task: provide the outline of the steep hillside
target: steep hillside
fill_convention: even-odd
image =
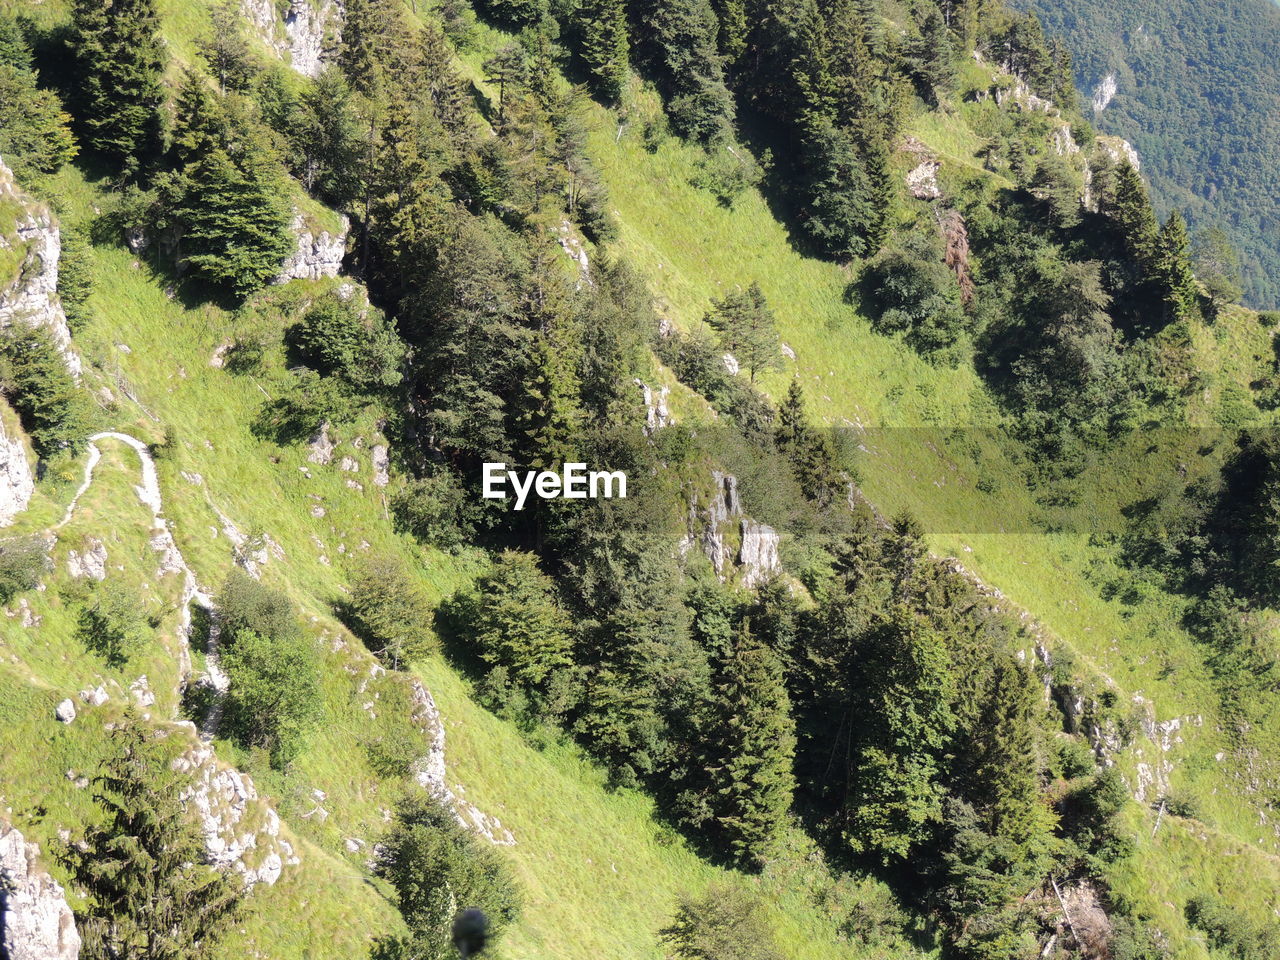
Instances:
[[[1224,228],[1240,250],[1246,302],[1261,309],[1280,305],[1279,269],[1274,240],[1280,221],[1275,191],[1277,146],[1280,142],[1280,96],[1272,79],[1280,52],[1280,9],[1270,0],[1248,0],[1219,3],[1128,3],[1094,0],[1054,3],[1030,1],[1017,5],[1038,14],[1048,35],[1060,38],[1072,52],[1077,83],[1090,103],[1089,115],[1099,129],[1128,138],[1137,147],[1160,210],[1181,209],[1197,229]]]
[[[169,956],[447,958],[458,909],[483,906],[498,935],[484,955],[525,960],[590,958],[1080,960],[1271,956],[1280,940],[1280,694],[1275,683],[1280,451],[1271,441],[1280,377],[1271,319],[1225,301],[1193,266],[1182,220],[1157,221],[1127,142],[1085,123],[1063,60],[1031,21],[989,4],[478,3],[427,8],[386,0],[214,3],[21,4],[22,21],[0,21],[0,75],[25,109],[4,114],[0,207],[0,888],[9,956],[98,956],[117,936],[171,941]],[[481,495],[483,464],[548,470],[579,460],[629,475],[626,498],[531,499],[523,510]]]

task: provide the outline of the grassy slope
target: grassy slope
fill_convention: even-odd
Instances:
[[[372,484],[368,450],[376,431],[368,421],[333,432],[339,444],[332,466],[307,464],[305,446],[280,448],[251,434],[250,425],[283,376],[278,360],[251,377],[212,367],[209,361],[237,324],[232,315],[210,304],[190,305],[166,293],[168,278],[154,274],[120,247],[99,246],[93,322],[75,338],[90,367],[88,381],[111,388],[119,405],[102,413],[103,424],[154,443],[167,517],[184,554],[206,588],[216,587],[231,566],[232,552],[219,511],[246,534],[265,533],[284,550],[267,562],[263,580],[290,593],[308,615],[318,640],[345,639],[355,653],[334,653],[326,662],[325,721],[287,776],[222,740],[218,753],[253,774],[259,791],[279,809],[304,858],[275,888],[261,888],[223,954],[308,958],[361,956],[366,939],[399,924],[384,891],[367,877],[366,852],[348,853],[346,837],[375,841],[398,788],[377,778],[367,767],[359,741],[367,726],[348,673],[367,671],[369,660],[329,612],[346,579],[344,566],[364,542],[406,557],[436,599],[450,592],[476,569],[476,559],[419,550],[390,532],[381,495]],[[563,745],[537,750],[511,725],[475,706],[462,679],[440,660],[420,666],[447,719],[450,771],[480,808],[499,816],[520,839],[508,853],[528,892],[525,918],[499,955],[530,960],[658,957],[657,933],[670,917],[676,897],[719,879],[762,886],[790,957],[851,957],[860,952],[837,941],[835,921],[814,905],[826,882],[819,867],[794,865],[754,881],[708,866],[658,823],[651,802],[636,794],[606,792],[601,773]],[[123,687],[144,671],[160,695],[155,716],[168,716],[177,674],[173,646],[153,645],[125,669],[110,672],[75,639],[73,603],[59,596],[68,583],[61,562],[46,591],[29,597],[46,622],[33,631],[0,620],[6,656],[0,663],[3,709],[0,799],[21,815],[43,800],[49,815],[25,828],[46,845],[60,827],[78,824],[93,814],[86,792],[73,788],[64,770],[92,771],[103,749],[101,716],[93,713],[67,728],[52,721],[52,704],[99,679],[114,677]],[[127,561],[129,581],[139,589],[154,571],[155,558],[145,540],[150,518],[132,491],[138,467],[135,455],[117,442],[103,441],[104,460],[59,548],[59,558],[85,534],[106,540],[111,564]],[[44,528],[72,495],[81,463],[45,483],[14,532]],[[74,171],[66,171],[57,184],[68,223],[87,213],[96,194]],[[177,578],[169,577],[166,615],[157,635],[173,640]],[[317,805],[313,791],[323,790],[327,820],[303,817]],[[345,473],[337,464],[346,455],[360,462],[359,473]]]
[[[1187,956],[1202,956],[1204,947],[1186,934],[1180,908],[1190,891],[1189,870],[1239,904],[1255,901],[1258,890],[1280,890],[1280,870],[1271,852],[1280,847],[1258,799],[1246,795],[1244,772],[1251,759],[1221,729],[1203,652],[1179,625],[1182,601],[1153,588],[1129,600],[1103,599],[1104,584],[1127,576],[1108,550],[1091,545],[1085,534],[1036,534],[1036,506],[1015,480],[986,495],[975,486],[982,474],[1002,480],[1012,472],[1003,452],[975,430],[983,467],[938,446],[940,430],[992,423],[988,398],[970,369],[938,369],[893,340],[876,335],[843,297],[850,276],[843,268],[799,256],[760,195],[749,191],[729,210],[692,185],[697,153],[671,140],[651,155],[642,148],[637,123],[619,133],[614,116],[599,110],[591,150],[606,179],[621,229],[620,247],[650,278],[665,313],[682,325],[699,322],[711,299],[731,285],[758,281],[778,315],[782,339],[796,350],[799,359],[764,380],[765,389],[779,397],[790,377],[800,376],[813,410],[824,423],[863,431],[867,452],[860,464],[864,490],[885,513],[908,507],[921,519],[937,552],[952,555],[1033,615],[1089,669],[1112,678],[1123,698],[1154,702],[1155,719],[1199,718],[1183,725],[1168,756],[1174,760],[1172,791],[1195,795],[1212,832],[1198,822],[1167,819],[1154,843],[1145,839],[1153,812],[1134,827],[1141,855],[1116,876],[1117,887],[1160,918]],[[1249,313],[1240,310],[1214,328],[1195,331],[1200,368],[1210,372],[1196,412],[1210,426],[1228,396],[1240,390],[1270,351],[1268,334]],[[975,138],[966,130],[961,118],[925,117],[912,130],[946,160],[970,166]],[[1133,496],[1122,475],[1109,493],[1116,500],[1092,505],[1111,513]],[[1154,765],[1164,756],[1162,749],[1140,739],[1141,760]],[[1138,758],[1131,752],[1119,761],[1132,779]],[[1272,902],[1241,907],[1264,917],[1276,905]]]

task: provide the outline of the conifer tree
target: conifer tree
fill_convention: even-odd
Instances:
[[[789,385],[787,395],[779,408],[775,440],[779,449],[789,462],[805,496],[821,506],[829,504],[838,493],[841,479],[830,440],[811,425],[806,414],[802,387],[797,377]]]
[[[1117,167],[1114,177],[1114,189],[1111,197],[1106,199],[1104,209],[1108,216],[1115,222],[1131,258],[1145,270],[1152,265],[1158,228],[1145,183],[1131,164],[1126,161]]]
[[[1167,318],[1175,320],[1186,320],[1197,313],[1198,291],[1190,261],[1190,241],[1185,220],[1178,211],[1174,210],[1170,213],[1156,239],[1153,265],[1155,274],[1162,288]]]
[[[226,288],[241,297],[261,288],[279,272],[283,259],[294,246],[287,228],[289,212],[283,198],[282,175],[273,158],[259,154],[252,142],[234,160],[224,148],[213,149],[187,167],[180,181],[172,215],[183,224],[182,253],[184,261],[209,282]]]
[[[130,177],[160,153],[163,143],[163,86],[164,54],[160,39],[155,0],[75,0],[72,17],[72,42],[80,84],[75,111],[86,146],[117,164]]]
[[[580,55],[592,80],[593,89],[607,101],[615,101],[620,97],[626,81],[630,47],[625,3],[621,0],[586,0],[578,10],[579,26],[582,36]]]
[[[761,866],[769,859],[788,814],[795,785],[792,770],[795,746],[795,732],[780,659],[752,635],[745,622],[736,632],[715,671],[715,701],[710,708],[712,717],[700,740],[705,792],[692,808],[708,818],[711,831],[725,840],[736,861],[745,866]]]
[[[734,354],[741,364],[748,369],[753,383],[758,372],[775,368],[780,364],[778,336],[774,317],[757,282],[753,281],[746,291],[731,292],[722,299],[713,301],[713,310],[705,320],[720,333],[724,348]]]
[[[206,864],[204,837],[182,802],[183,778],[171,768],[160,742],[147,735],[137,717],[130,717],[109,735],[114,752],[95,779],[94,798],[105,818],[87,831],[82,844],[65,844],[60,856],[77,883],[88,894],[88,903],[77,915],[86,960],[116,960],[123,957],[144,957],[150,960],[198,960],[210,956],[218,935],[232,919],[243,892],[241,881]]]
[[[706,143],[731,133],[735,110],[732,97],[725,83],[722,59],[716,47],[717,21],[709,0],[653,0],[646,15],[646,25],[657,51],[657,67],[674,129],[681,135]]]
[[[955,682],[944,638],[902,606],[868,632],[865,658],[859,663],[855,715],[865,718],[853,764],[846,836],[853,849],[888,860],[905,858],[943,818],[942,759],[955,727],[953,704]]]

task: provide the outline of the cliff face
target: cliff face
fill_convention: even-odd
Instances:
[[[243,12],[263,41],[281,57],[287,56],[292,69],[308,77],[315,77],[333,57],[345,11],[342,0],[291,0],[283,11],[274,0],[243,0]]]
[[[291,229],[296,239],[296,251],[287,258],[274,282],[281,283],[294,279],[318,279],[324,277],[336,277],[341,269],[350,222],[345,215],[341,217],[341,227],[337,233],[310,228],[302,214],[294,216]]]
[[[11,524],[16,516],[26,508],[34,491],[34,478],[24,445],[15,425],[6,426],[5,410],[0,408],[0,528]]]
[[[63,888],[37,865],[38,846],[26,842],[22,833],[10,825],[0,821],[0,954],[9,960],[76,960],[80,953],[81,939],[76,928],[73,914],[66,900]]]
[[[7,276],[0,275],[0,332],[19,322],[48,329],[72,373],[79,376],[82,361],[72,348],[71,335],[57,292],[58,266],[61,249],[60,233],[55,219],[47,207],[22,193],[14,181],[12,171],[0,159],[0,257],[0,262],[14,265]]]

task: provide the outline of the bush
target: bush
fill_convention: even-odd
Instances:
[[[1273,925],[1256,924],[1222,899],[1211,895],[1201,895],[1190,899],[1185,910],[1188,923],[1206,934],[1210,946],[1228,956],[1244,960],[1280,956],[1280,931]]]
[[[458,823],[452,811],[436,799],[419,794],[410,796],[401,804],[392,828],[380,846],[375,868],[378,875],[388,879],[396,891],[399,908],[411,932],[410,938],[389,938],[378,944],[381,956],[444,958],[451,955],[451,927],[456,913],[463,908],[479,908],[489,919],[491,936],[497,937],[518,917],[520,910],[519,890],[509,868],[495,849],[477,840]]]
[[[951,359],[954,348],[969,328],[955,275],[945,264],[936,237],[913,233],[889,245],[869,267],[860,284],[874,316],[873,326],[878,332],[888,334],[900,333],[917,352],[927,356],[937,354]]]
[[[223,644],[229,646],[235,645],[243,634],[250,633],[276,640],[288,640],[299,635],[299,628],[292,602],[283,593],[264,586],[239,567],[235,567],[230,572],[220,592],[214,600]]]
[[[79,636],[86,647],[102,656],[113,666],[123,666],[143,645],[146,638],[146,617],[139,599],[112,581],[104,581],[97,589],[92,602],[83,609],[79,621]]]
[[[662,931],[662,938],[668,947],[673,960],[778,960],[781,956],[777,948],[773,931],[764,917],[762,901],[728,884],[710,887],[701,898],[682,897],[672,925]]]
[[[398,527],[419,539],[440,549],[451,549],[465,543],[474,533],[477,510],[474,499],[464,488],[455,474],[450,471],[442,471],[431,476],[416,480],[394,493],[391,498],[390,506]]]
[[[9,328],[0,339],[0,388],[16,411],[38,454],[46,458],[64,449],[78,451],[84,442],[90,418],[90,401],[71,374],[50,333],[45,328],[19,323]]]
[[[43,538],[37,534],[29,536],[0,540],[0,603],[6,603],[16,594],[37,587],[42,575],[51,567]]]
[[[249,630],[241,630],[234,645],[224,656],[223,665],[230,680],[227,716],[236,735],[246,745],[270,750],[272,766],[283,767],[299,753],[305,732],[321,712],[321,694],[318,658],[314,642],[298,632],[282,637],[271,638]]]
[[[394,323],[372,306],[362,311],[355,302],[330,292],[316,301],[287,335],[287,341],[304,363],[321,374],[338,376],[361,393],[372,393],[397,386],[402,378],[401,368],[405,357],[405,347],[395,331]]]
[[[433,616],[430,602],[422,591],[416,578],[399,559],[389,555],[371,557],[354,578],[349,606],[356,628],[367,644],[395,669],[401,669],[406,662],[423,656],[437,648],[432,624]]]

